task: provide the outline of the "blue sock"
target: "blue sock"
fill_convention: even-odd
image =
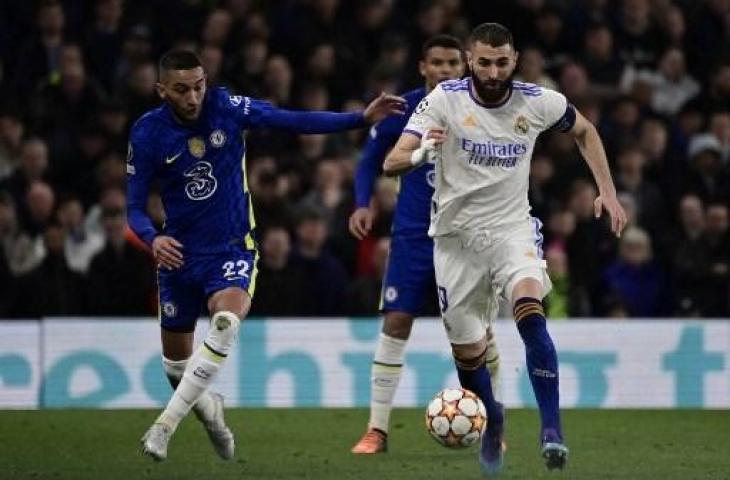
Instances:
[[[462,387],[475,393],[481,399],[485,406],[487,413],[487,429],[490,430],[495,427],[500,426],[503,422],[503,412],[495,398],[493,393],[490,374],[486,367],[485,356],[479,355],[483,358],[479,366],[475,369],[468,369],[463,367],[457,359],[456,365],[459,379]]]
[[[539,408],[542,424],[542,432],[552,436],[557,435],[557,440],[562,441],[562,435],[560,422],[558,361],[554,345],[546,327],[546,321],[542,304],[538,299],[525,297],[517,300],[514,306],[514,314],[517,327],[525,345],[528,373]]]

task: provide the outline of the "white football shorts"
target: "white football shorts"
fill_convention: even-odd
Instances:
[[[484,337],[487,328],[497,316],[500,297],[512,305],[512,293],[517,282],[525,278],[532,278],[542,283],[542,298],[553,288],[547,273],[542,248],[541,222],[534,217],[523,222],[485,231],[456,231],[447,235],[434,237],[434,258],[435,272],[442,317],[449,340],[452,344],[468,344],[477,342]]]

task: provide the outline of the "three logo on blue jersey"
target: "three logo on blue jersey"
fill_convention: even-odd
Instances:
[[[217,180],[213,175],[213,167],[209,162],[203,161],[199,161],[184,173],[185,177],[190,179],[185,186],[186,195],[192,200],[204,200],[213,195],[217,188]]]

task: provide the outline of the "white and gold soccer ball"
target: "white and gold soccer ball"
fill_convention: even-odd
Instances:
[[[437,393],[428,405],[425,418],[428,432],[440,444],[450,448],[457,448],[468,447],[479,442],[487,424],[486,410],[482,401],[471,391],[460,388],[448,388]]]

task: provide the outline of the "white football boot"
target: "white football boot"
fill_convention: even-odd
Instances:
[[[172,428],[165,424],[161,423],[154,423],[143,436],[141,440],[143,454],[151,456],[155,461],[164,461],[167,457],[167,447],[173,432]]]
[[[195,409],[195,414],[204,426],[216,452],[222,459],[228,460],[233,458],[235,450],[235,443],[234,436],[232,432],[225,423],[224,414],[224,403],[223,396],[218,393],[210,393],[215,406],[214,415],[210,418],[203,418]]]

